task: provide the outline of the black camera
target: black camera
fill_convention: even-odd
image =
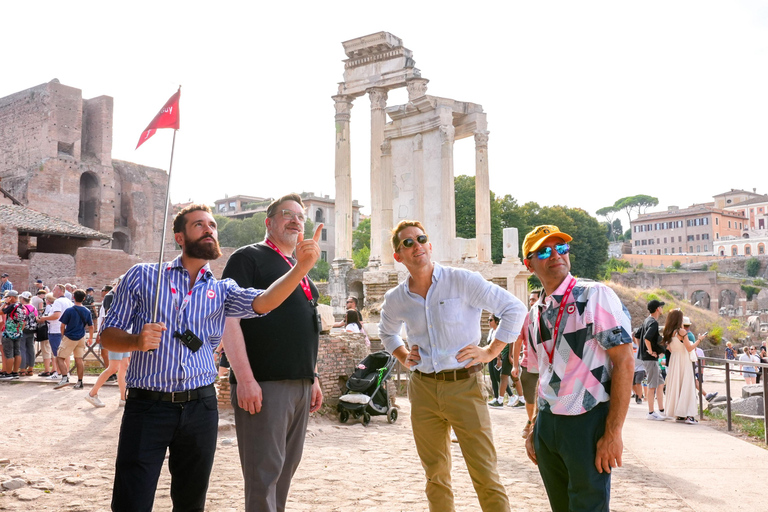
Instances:
[[[193,352],[195,352],[204,344],[191,330],[187,329],[183,333],[175,332],[174,337],[179,339],[183,344]]]

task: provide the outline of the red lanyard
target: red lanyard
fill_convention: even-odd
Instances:
[[[538,325],[540,338],[546,354],[547,354],[549,362],[549,371],[552,371],[553,365],[553,356],[557,342],[560,325],[566,303],[570,295],[572,290],[576,283],[576,279],[572,277],[572,279],[563,295],[559,307],[553,334],[552,341],[553,341],[551,350],[547,351],[541,331],[541,309],[539,309]]]
[[[314,300],[309,283],[309,280],[307,276],[304,276],[300,283],[303,291],[308,301],[314,305]],[[271,240],[267,239],[266,238],[265,242],[268,246],[275,250],[289,265],[293,269],[294,265]]]

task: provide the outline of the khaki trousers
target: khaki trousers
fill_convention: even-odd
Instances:
[[[511,507],[497,471],[497,458],[492,436],[491,420],[479,380],[483,374],[478,372],[465,379],[452,382],[435,380],[412,373],[408,387],[411,404],[411,419],[416,447],[427,477],[426,492],[431,512],[454,512],[454,499],[451,487],[451,470],[450,427],[454,429],[483,512],[509,511]]]

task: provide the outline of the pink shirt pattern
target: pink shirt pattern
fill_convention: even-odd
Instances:
[[[578,279],[565,305],[555,348],[552,352],[552,337],[560,303],[569,284],[575,278],[569,274],[551,296],[543,295],[529,311],[528,339],[530,340],[529,363],[538,366],[539,374],[538,402],[541,410],[549,409],[552,413],[562,415],[578,415],[587,412],[600,403],[610,401],[610,386],[613,367],[606,350],[619,345],[631,342],[631,322],[629,313],[613,290],[603,284],[588,280]],[[550,367],[548,352],[552,353],[552,363]]]

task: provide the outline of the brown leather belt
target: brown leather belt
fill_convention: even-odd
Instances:
[[[414,372],[422,377],[442,381],[456,381],[466,379],[472,375],[482,370],[483,366],[481,363],[468,368],[464,368],[455,370],[450,370],[434,373],[425,373],[415,369]]]

